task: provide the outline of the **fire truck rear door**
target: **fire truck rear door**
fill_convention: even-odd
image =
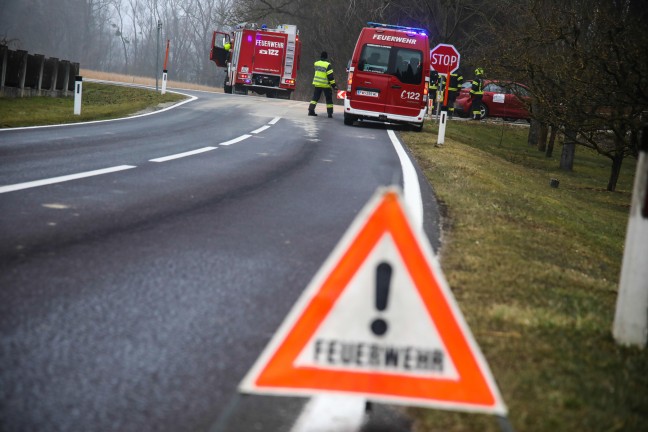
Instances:
[[[362,48],[354,78],[351,98],[351,105],[353,109],[366,110],[374,112],[384,112],[384,107],[387,102],[387,91],[390,81],[389,75],[387,74],[391,49],[392,47],[388,44],[383,45],[366,43]]]
[[[276,75],[281,75],[286,46],[287,38],[286,34],[263,32],[257,32],[255,44],[253,73],[262,73]]]
[[[415,47],[411,46],[405,47],[400,47],[397,43],[392,49],[390,60],[388,94],[386,98],[386,113],[391,114],[409,116],[418,116],[425,103],[424,100],[424,90],[426,83],[423,74],[423,52]]]

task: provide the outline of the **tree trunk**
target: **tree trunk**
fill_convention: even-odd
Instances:
[[[574,162],[576,142],[576,131],[572,129],[565,129],[565,135],[561,157],[560,166],[561,169],[567,171],[572,171]]]
[[[545,155],[547,158],[551,158],[553,152],[555,141],[557,130],[556,126],[551,126],[551,131],[548,144],[547,146]]]
[[[547,145],[548,125],[545,123],[541,123],[539,128],[537,146],[538,150],[544,152],[546,151]]]
[[[528,139],[528,145],[531,146],[536,146],[538,142],[538,138],[540,125],[540,122],[532,118],[529,130]]]
[[[616,186],[620,173],[623,160],[624,159],[623,154],[616,154],[612,159],[612,167],[607,188],[607,190],[612,192],[616,190]]]

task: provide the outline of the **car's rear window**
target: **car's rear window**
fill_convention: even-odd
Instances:
[[[522,97],[529,97],[529,93],[527,89],[515,83],[504,82],[497,84],[492,82],[484,87],[484,91],[498,93],[502,93],[513,94]]]
[[[422,51],[412,49],[371,44],[365,44],[362,50],[358,65],[360,71],[392,75],[396,77],[402,82],[406,84],[420,84],[422,81]]]

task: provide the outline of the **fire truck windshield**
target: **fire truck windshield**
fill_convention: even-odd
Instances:
[[[367,44],[363,47],[358,64],[358,70],[368,72],[393,75],[403,83],[408,84],[420,84],[422,79],[422,61],[423,59],[421,51],[409,48],[394,47],[371,44]]]

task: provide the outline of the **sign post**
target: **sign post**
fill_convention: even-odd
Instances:
[[[169,51],[169,46],[170,42],[171,41],[167,40],[165,57],[163,69],[162,86],[161,93],[163,96],[166,92],[167,82],[167,67]]]
[[[445,131],[447,119],[447,111],[448,89],[450,85],[450,75],[459,68],[460,60],[460,54],[453,45],[445,44],[439,44],[430,51],[431,67],[441,75],[441,74],[445,76],[445,85],[443,102],[443,106],[447,107],[441,111],[441,117],[438,136],[437,145],[444,145]]]

